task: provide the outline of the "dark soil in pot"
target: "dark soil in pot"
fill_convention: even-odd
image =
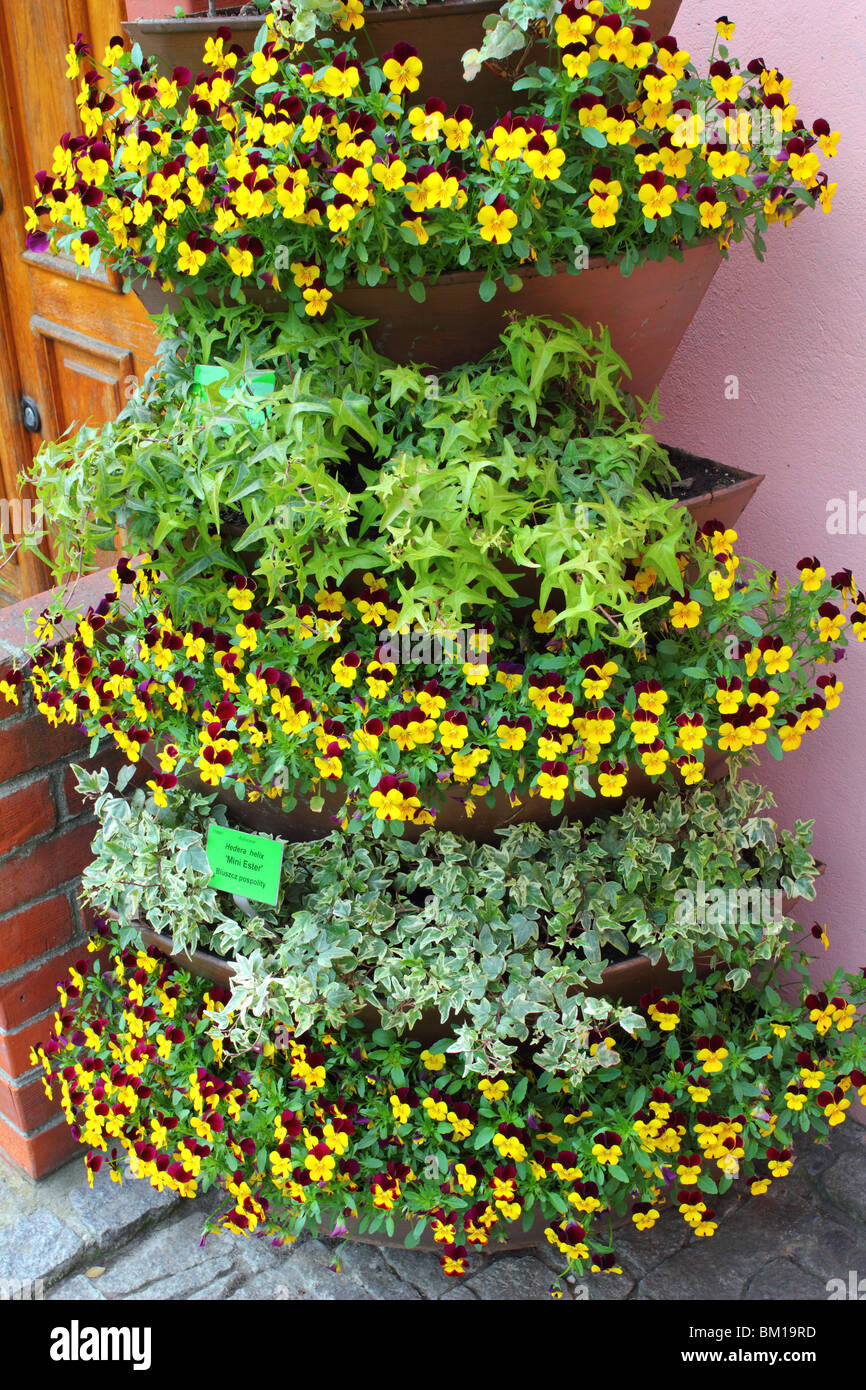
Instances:
[[[685,503],[708,493],[717,493],[743,478],[742,472],[706,458],[697,456],[675,446],[662,444],[679,476],[679,480],[669,485],[661,485],[654,489],[660,497],[671,497]]]

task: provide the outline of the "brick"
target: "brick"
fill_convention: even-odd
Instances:
[[[21,1134],[0,1116],[0,1150],[10,1162],[34,1179],[41,1178],[55,1171],[76,1156],[83,1156],[85,1150],[73,1138],[70,1130],[64,1120],[37,1135],[27,1137]]]
[[[73,936],[76,924],[71,904],[66,896],[60,895],[42,903],[28,907],[0,922],[0,974],[17,968],[57,947],[65,945]]]
[[[87,957],[86,945],[82,942],[75,947],[56,956],[28,974],[0,986],[0,1029],[11,1031],[22,1026],[34,1016],[56,1006],[58,1002],[56,986],[76,961]]]
[[[4,781],[8,782],[18,776],[40,767],[45,767],[88,746],[88,739],[75,727],[67,724],[56,727],[51,726],[43,717],[37,714],[17,724],[0,726],[0,766],[3,770]]]
[[[29,1059],[30,1049],[46,1042],[51,1034],[53,1014],[33,1020],[20,1029],[8,1032],[0,1030],[0,1066],[9,1076],[16,1077],[22,1075],[31,1069],[32,1064]]]
[[[17,705],[10,701],[0,692],[0,723],[12,723],[17,719],[21,719],[23,704],[23,698],[19,692],[19,702]],[[0,664],[0,680],[7,674]]]
[[[0,796],[0,856],[53,829],[56,817],[50,785],[46,779]]]
[[[62,1112],[57,1101],[49,1099],[39,1078],[34,1079],[22,1086],[13,1086],[0,1077],[0,1114],[4,1115],[18,1129],[27,1134],[38,1130],[51,1121],[60,1117]]]
[[[25,850],[6,862],[0,870],[0,916],[78,877],[92,857],[90,846],[96,830],[93,820],[84,824],[70,828],[29,850]]]

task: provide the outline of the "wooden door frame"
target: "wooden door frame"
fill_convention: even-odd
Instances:
[[[24,57],[38,68],[38,33],[26,27],[28,0],[0,0],[0,188],[5,196],[5,211],[0,210],[0,429],[9,457],[0,475],[0,485],[11,499],[20,494],[14,474],[28,470],[30,460],[44,439],[57,439],[80,415],[69,407],[68,387],[75,377],[101,383],[107,395],[122,390],[127,379],[137,379],[154,362],[154,328],[134,296],[122,295],[118,273],[107,263],[92,273],[77,266],[70,256],[48,253],[39,255],[24,249],[23,207],[34,202],[32,158],[50,166],[50,135],[47,149],[35,104],[33,117],[39,148],[31,153],[31,121],[19,63]],[[125,0],[45,0],[51,16],[70,37],[83,31],[100,52],[125,16]],[[50,573],[36,555],[24,556],[14,578],[25,593],[47,588]],[[22,394],[36,400],[42,417],[41,432],[33,436],[22,427],[20,404]],[[50,529],[41,541],[47,560],[54,554]],[[106,419],[124,402],[105,403]],[[54,81],[54,66],[45,81]],[[90,282],[84,299],[80,291]],[[63,82],[62,67],[55,75]]]
[[[32,312],[32,302],[26,305],[16,304],[9,292],[12,277],[3,256],[2,238],[0,241],[0,390],[0,429],[5,448],[0,456],[0,479],[5,497],[35,501],[33,490],[28,484],[22,489],[16,476],[14,460],[33,458],[33,439],[24,428],[21,417],[20,402],[23,394],[35,394],[40,401],[50,400],[50,384],[37,363],[38,384],[24,383],[18,341],[13,326],[13,315],[16,311],[27,316]],[[14,218],[20,207],[22,193],[16,161],[16,145],[9,106],[9,88],[4,68],[7,34],[3,4],[0,2],[0,199],[0,218]],[[35,554],[18,552],[17,560],[23,593],[27,596],[45,589],[50,585],[50,569]],[[46,538],[42,538],[42,549],[48,554]]]

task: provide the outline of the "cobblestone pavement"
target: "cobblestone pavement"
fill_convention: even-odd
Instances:
[[[0,1296],[10,1297],[14,1288],[43,1280],[41,1293],[47,1300],[546,1300],[557,1261],[550,1246],[512,1254],[473,1257],[469,1275],[462,1282],[443,1277],[436,1254],[310,1238],[280,1251],[257,1239],[227,1235],[200,1237],[210,1198],[184,1202],[131,1179],[120,1186],[100,1174],[92,1191],[85,1184],[78,1161],[38,1185],[0,1165]],[[565,1298],[612,1301],[632,1300],[825,1301],[829,1280],[866,1277],[866,1132],[854,1121],[836,1129],[829,1144],[806,1148],[792,1175],[759,1197],[727,1195],[716,1207],[722,1221],[713,1239],[694,1238],[676,1211],[665,1212],[649,1233],[627,1227],[617,1233],[616,1248],[623,1274],[591,1277],[565,1285]]]

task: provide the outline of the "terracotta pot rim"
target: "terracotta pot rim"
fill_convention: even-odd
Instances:
[[[616,271],[618,275],[622,257],[611,261],[603,256],[590,257],[585,270],[574,272],[569,270],[566,262],[553,262],[550,274],[544,275],[534,266],[514,268],[513,273],[523,280],[552,280],[567,276],[576,280],[589,271]],[[422,276],[419,281],[433,295],[440,286],[470,286],[480,284],[486,276],[486,270],[469,270],[448,271],[433,280]],[[339,296],[345,293],[379,296],[384,294],[409,295],[408,288],[400,288],[394,282],[384,281],[374,286],[355,280],[347,280],[340,289],[334,291],[334,302],[339,305]],[[662,266],[673,262],[682,265],[688,253],[700,251],[709,246],[715,246],[717,258],[721,261],[721,254],[712,237],[708,235],[685,247],[682,261],[668,255],[663,261],[645,260],[637,270],[652,265]],[[282,306],[293,306],[296,302],[269,287],[256,284],[253,289],[262,296],[261,307],[278,309]],[[144,272],[130,282],[130,290],[141,298],[140,290],[161,290],[162,278]],[[189,286],[184,289],[166,292],[166,302],[174,296],[199,298],[190,292],[193,287]],[[497,292],[518,297],[521,290],[510,291],[503,280],[497,281]],[[220,291],[215,287],[200,297],[206,298]],[[423,313],[424,305],[419,303],[418,307]],[[519,306],[515,303],[515,312],[519,312]]]
[[[202,974],[205,969],[213,972],[206,977],[215,981],[228,984],[235,972],[235,966],[233,962],[200,948],[190,954],[174,951],[172,938],[157,932],[139,921],[135,925],[145,945],[155,946],[178,964],[189,963],[183,966],[193,974]],[[111,920],[119,920],[118,915],[113,911],[108,914]]]
[[[210,17],[204,12],[183,17],[145,18],[126,20],[121,22],[122,29],[133,36],[137,32],[148,34],[204,32],[227,26],[242,32],[257,31],[264,23],[264,17],[253,16],[229,15]]]
[[[570,271],[566,262],[553,262],[550,274],[542,275],[535,265],[515,267],[512,273],[523,279],[555,279],[566,275],[577,280],[587,271],[616,270],[618,274],[622,257],[612,260],[602,256],[592,256],[589,260],[585,270],[574,272]],[[487,271],[472,269],[447,272],[432,280],[423,276],[420,282],[433,293],[441,285],[467,285],[479,283],[486,277]],[[377,294],[389,291],[401,294],[408,294],[408,289],[400,289],[392,282],[385,281],[373,286],[353,280],[345,283],[342,289],[334,292],[336,301],[339,295],[347,290]],[[661,261],[645,260],[638,269],[654,264],[661,266],[670,262],[683,263],[687,254],[711,245],[716,246],[717,255],[721,260],[721,252],[711,235],[683,247],[684,256],[682,262],[670,254]],[[497,287],[501,286],[505,294],[519,294],[519,291],[509,291],[503,280],[497,282]]]
[[[730,473],[736,475],[733,481],[711,491],[687,498],[673,499],[676,505],[691,509],[708,505],[713,502],[729,499],[749,490],[756,491],[759,485],[767,478],[764,473],[756,473],[730,465],[722,465]]]
[[[545,1248],[548,1243],[543,1231],[556,1219],[543,1215],[536,1207],[537,1214],[530,1229],[524,1230],[520,1221],[509,1223],[509,1230],[500,1230],[498,1238],[492,1233],[488,1244],[480,1248],[470,1247],[471,1252],[496,1257],[512,1251]],[[413,1228],[414,1222],[396,1220],[394,1236],[389,1236],[384,1228],[374,1231],[358,1231],[358,1223],[343,1218],[349,1233],[345,1238],[357,1244],[379,1246],[391,1249],[404,1249],[406,1238]],[[618,1230],[632,1226],[632,1216],[628,1209],[616,1214],[611,1208],[601,1213],[602,1222],[600,1228],[606,1230],[609,1220],[611,1229]],[[427,1253],[441,1254],[442,1247],[426,1230],[414,1248]],[[325,1222],[319,1226],[317,1233],[320,1239],[331,1239],[331,1223]]]
[[[682,984],[684,970],[673,968],[663,953],[655,964],[648,955],[642,953],[605,965],[598,983],[589,982],[583,992],[590,997],[607,999],[633,1005],[638,1004],[642,995],[655,988],[675,992]],[[203,949],[188,954],[174,950],[173,940],[140,922],[134,922],[135,927],[143,944],[156,948],[182,968],[213,983],[230,987],[235,971],[234,963]],[[409,1031],[410,1036],[431,1042],[430,1032],[438,1036],[453,1025],[443,1023],[437,1009],[427,1009]],[[692,967],[699,979],[705,979],[713,970],[724,966],[725,958],[709,948],[693,954]],[[366,1028],[381,1026],[381,1020],[373,1004],[365,1004],[357,1008],[354,1017]],[[783,914],[789,918],[797,901],[786,895],[783,900]],[[827,864],[816,859],[816,880],[823,876]],[[114,921],[120,920],[116,910],[107,914]],[[573,987],[568,992],[571,996],[579,991]],[[440,1019],[434,1027],[433,1019]],[[455,1017],[454,1026],[460,1021]]]
[[[464,804],[468,794],[450,796],[437,808],[441,819],[430,827],[404,822],[404,836],[414,842],[429,829],[477,843],[497,844],[496,833],[519,825],[540,824],[547,832],[574,824],[587,824],[600,817],[615,814],[616,806],[612,803],[600,812],[599,803],[602,798],[575,790],[565,800],[563,809],[556,817],[548,818],[550,802],[536,794],[525,799],[519,808],[503,807],[499,788],[491,788],[496,796],[501,815],[490,825],[483,811],[467,818]],[[261,803],[238,799],[233,793],[219,787],[217,797],[226,808],[247,829],[283,840],[311,842],[325,838],[336,829],[331,817],[338,811],[334,799],[314,813],[309,805],[309,793],[300,798],[291,812],[272,806],[263,798]],[[649,779],[640,762],[627,763],[628,781],[624,800],[654,801],[664,788],[658,780]],[[713,784],[726,776],[729,760],[725,751],[714,749],[704,763],[707,784]],[[142,757],[149,766],[157,768],[159,740],[154,737],[142,746]],[[199,785],[195,769],[190,767],[180,771],[181,786]],[[304,829],[312,823],[313,833],[309,835],[298,833],[297,816],[300,811]],[[452,812],[459,817],[457,826],[443,823],[444,816]],[[244,819],[245,807],[253,807],[253,819]],[[580,813],[582,807],[592,813],[588,816]],[[340,792],[328,793],[329,798],[336,798]],[[524,810],[531,810],[532,814],[520,814]]]
[[[436,3],[429,3],[422,5],[414,5],[407,9],[395,4],[384,9],[371,11],[365,16],[365,24],[391,23],[435,19],[441,16],[448,17],[452,15],[465,13],[472,14],[498,11],[501,7],[500,0],[436,0]]]
[[[218,14],[212,17],[203,10],[182,17],[146,18],[123,21],[121,26],[125,29],[134,26],[145,32],[188,32],[194,28],[205,29],[227,27],[245,32],[261,28],[264,23],[264,16]],[[447,18],[457,14],[482,14],[500,9],[499,0],[436,0],[435,4],[419,5],[406,9],[398,5],[375,11],[366,17],[366,27],[372,24],[434,20],[439,17]]]
[[[654,978],[659,972],[666,978],[664,987],[681,977],[682,972],[673,969],[663,954],[655,964],[647,954],[640,954],[610,963],[603,968],[600,984],[586,990],[597,997],[611,996],[628,1000],[629,993],[634,994],[635,976],[648,975]],[[229,985],[235,973],[234,963],[201,948],[190,954],[174,951],[173,939],[155,931],[144,923],[134,922],[143,943],[156,947],[176,963],[193,974],[219,984]],[[723,961],[715,961],[713,952],[705,950],[696,953],[693,960],[694,967],[702,979]],[[792,899],[786,895],[783,904],[784,915],[788,916],[796,903],[805,899]],[[816,880],[822,878],[827,868],[826,862],[816,860]],[[113,909],[106,914],[112,921],[120,921],[119,914]],[[364,1005],[356,1016],[360,1018],[362,1012],[374,1006]]]

